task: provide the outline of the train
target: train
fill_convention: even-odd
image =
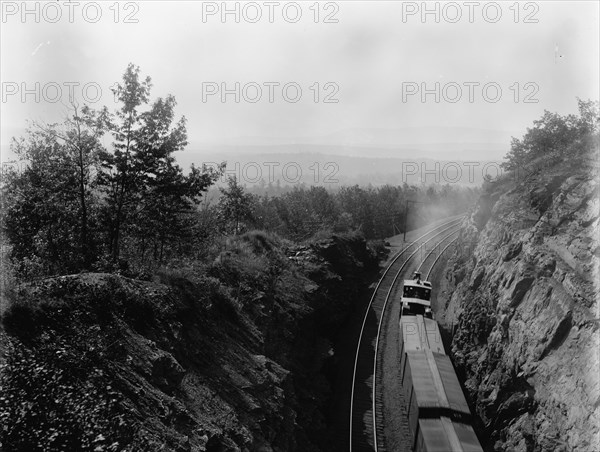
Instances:
[[[412,450],[416,452],[484,452],[472,426],[472,416],[452,364],[444,349],[438,324],[433,318],[431,307],[431,296],[432,286],[430,282],[422,280],[420,273],[416,273],[412,280],[405,280],[401,298],[402,308],[400,316],[400,383],[405,398],[408,402],[408,420]]]
[[[421,273],[416,271],[412,280],[404,280],[402,295],[401,299],[402,307],[402,314],[415,315],[422,315],[429,318],[434,317],[431,308],[431,296],[432,286],[430,282],[421,279]]]

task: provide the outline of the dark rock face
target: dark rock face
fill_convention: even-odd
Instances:
[[[172,393],[179,388],[185,374],[185,370],[170,353],[161,351],[151,358],[152,374],[154,383],[165,392]]]
[[[364,269],[377,268],[377,261],[359,236],[340,236],[301,247],[256,232],[235,238],[206,272],[194,278],[166,275],[151,283],[108,274],[87,274],[58,277],[22,286],[19,290],[20,300],[5,318],[6,333],[0,339],[33,351],[45,349],[52,358],[52,365],[71,375],[76,370],[85,383],[88,371],[102,374],[101,385],[86,398],[92,404],[108,396],[104,392],[107,385],[118,404],[111,406],[124,423],[89,435],[101,439],[98,450],[255,451],[306,451],[327,450],[326,401],[331,389],[323,369],[329,340],[352,307],[354,293],[364,288]],[[65,355],[74,357],[71,367],[54,348],[57,341],[64,343]],[[9,436],[0,436],[1,445],[11,451],[9,441],[19,435],[17,425]],[[0,399],[0,416],[10,411]],[[39,407],[25,398],[23,406]],[[2,371],[18,373],[18,369],[6,368]],[[127,434],[108,436],[125,429]],[[61,394],[59,385],[51,390]],[[88,421],[83,413],[82,426]]]
[[[593,169],[581,167],[578,175],[566,175],[557,167],[516,183],[504,181],[489,185],[477,208],[465,222],[461,237],[464,247],[449,260],[447,271],[448,297],[437,302],[441,308],[439,319],[447,330],[454,328],[452,351],[455,365],[464,382],[470,403],[482,422],[480,433],[489,450],[534,451],[600,450],[600,391],[598,299],[599,243],[597,234],[599,223],[598,179]]]

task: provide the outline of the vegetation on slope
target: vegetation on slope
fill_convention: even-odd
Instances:
[[[463,244],[449,262],[446,296],[439,300],[439,319],[450,332],[454,329],[452,352],[455,365],[464,382],[467,395],[481,422],[480,433],[489,450],[542,451],[598,450],[600,412],[597,402],[600,395],[597,377],[599,366],[597,352],[599,341],[597,316],[599,291],[598,282],[600,249],[597,236],[599,188],[598,174],[599,136],[597,103],[580,102],[580,115],[564,117],[546,112],[520,140],[516,140],[506,163],[511,172],[499,180],[487,182],[477,206],[466,221],[460,237]]]
[[[377,259],[359,236],[339,236],[300,247],[263,233],[253,232],[230,239],[225,250],[201,273],[161,273],[152,281],[139,281],[116,275],[92,273],[51,278],[19,286],[4,317],[6,351],[1,377],[0,419],[4,420],[0,440],[4,450],[184,450],[327,450],[326,401],[332,389],[323,371],[327,347],[352,307],[367,277],[363,270],[377,269]]]
[[[175,153],[183,151],[188,143],[185,118],[176,119],[176,100],[170,95],[150,101],[151,79],[142,77],[138,67],[130,64],[114,91],[119,108],[112,112],[105,108],[95,110],[87,106],[71,105],[63,124],[32,124],[27,136],[12,141],[12,150],[21,160],[22,171],[8,171],[2,175],[3,234],[9,244],[9,254],[18,277],[27,278],[73,273],[81,270],[125,273],[133,276],[179,258],[205,260],[221,250],[222,237],[255,229],[265,230],[295,241],[305,240],[324,231],[339,233],[360,230],[367,239],[381,239],[440,217],[464,211],[474,198],[476,191],[447,185],[443,187],[385,186],[377,188],[341,187],[331,190],[320,187],[298,187],[273,197],[252,195],[234,178],[230,178],[217,203],[202,202],[207,191],[223,174],[224,166],[195,168],[186,172],[176,164]],[[427,202],[429,209],[415,203],[407,221],[406,203],[408,199]],[[110,136],[113,141],[108,147],[104,144]]]
[[[151,79],[142,77],[139,68],[129,65],[114,93],[120,107],[114,112],[73,103],[63,124],[33,124],[26,137],[14,140],[12,149],[26,164],[21,171],[2,173],[2,258],[0,352],[0,442],[3,450],[261,450],[331,450],[326,413],[330,389],[332,344],[341,325],[355,308],[371,270],[377,270],[377,255],[383,248],[381,241],[367,245],[366,239],[379,239],[430,220],[464,211],[477,191],[453,187],[338,187],[334,190],[298,187],[274,197],[251,195],[236,179],[230,179],[217,204],[205,203],[205,193],[223,174],[223,167],[180,169],[173,156],[187,145],[185,118],[176,119],[174,96],[150,100]],[[408,219],[406,207],[408,199],[429,204],[414,204]]]

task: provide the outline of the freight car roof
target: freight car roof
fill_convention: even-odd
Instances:
[[[414,391],[419,409],[434,409],[451,410],[469,416],[470,412],[458,380],[454,372],[452,364],[447,356],[437,353],[433,353],[428,349],[421,351],[407,351],[407,355]]]
[[[473,429],[470,425],[455,421],[445,417],[434,419],[419,419],[419,426],[420,434],[417,449],[418,451],[437,452],[446,452],[450,451],[461,452],[483,452],[476,435]]]
[[[401,332],[404,342],[404,351],[416,351],[428,349],[435,353],[445,354],[445,352],[437,322],[429,318],[425,318],[421,315],[405,315],[400,318],[400,326]]]

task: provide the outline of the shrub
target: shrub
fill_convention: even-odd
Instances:
[[[6,360],[0,375],[0,426],[0,448],[5,451],[113,451],[130,450],[125,446],[131,442],[133,431],[120,407],[120,396],[111,386],[108,379],[100,369],[89,365],[91,361],[83,359],[80,351],[73,349],[69,342],[54,338],[52,342],[30,349],[15,339],[9,343]]]

